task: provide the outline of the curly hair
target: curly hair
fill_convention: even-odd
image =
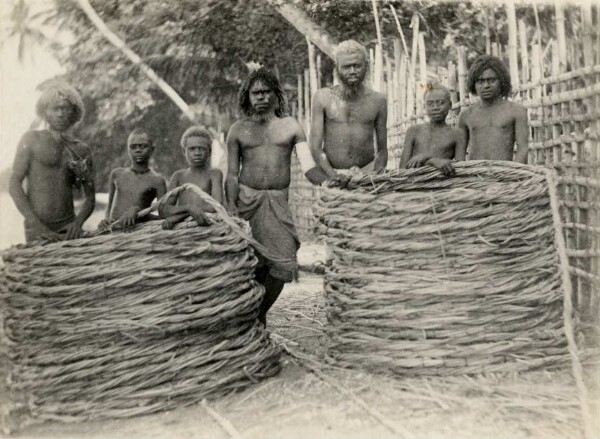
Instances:
[[[255,82],[260,81],[272,91],[276,97],[277,103],[275,107],[275,115],[278,117],[282,117],[287,116],[287,102],[285,93],[277,77],[269,70],[263,67],[262,67],[250,73],[240,88],[238,103],[242,114],[247,117],[252,116],[254,112],[250,100],[249,90]]]
[[[437,83],[433,84],[429,83],[425,85],[425,92],[423,96],[424,98],[430,93],[434,91],[441,91],[446,99],[451,102],[451,96],[450,91],[446,87],[441,84]]]
[[[361,56],[366,65],[368,64],[369,56],[365,47],[359,43],[354,40],[345,40],[337,45],[335,51],[335,62],[337,65],[338,61],[339,55],[346,54],[350,55],[357,54]]]
[[[146,136],[148,140],[148,144],[153,147],[153,143],[152,139],[148,133],[148,132],[141,128],[137,127],[130,132],[130,133],[127,140],[127,145],[130,145],[134,136],[140,136],[144,135]]]
[[[506,66],[499,58],[488,55],[481,55],[474,60],[469,70],[467,80],[467,88],[472,94],[476,94],[475,84],[483,72],[488,69],[494,70],[500,82],[500,92],[502,97],[508,97],[512,89],[510,74]]]
[[[209,131],[204,126],[198,125],[193,125],[186,129],[181,138],[180,142],[181,148],[186,149],[186,140],[191,137],[202,137],[207,139],[211,146],[213,138]]]
[[[62,82],[56,82],[46,86],[36,104],[36,114],[42,119],[46,120],[46,111],[49,106],[61,100],[65,100],[70,104],[73,109],[70,120],[71,126],[79,122],[83,119],[85,113],[84,104],[81,97],[74,87]]]

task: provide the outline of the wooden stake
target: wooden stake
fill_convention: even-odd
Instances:
[[[593,40],[592,7],[592,2],[584,2],[581,6],[582,32],[582,40],[584,63],[585,66],[590,66],[594,65]]]
[[[505,0],[505,4],[507,13],[508,27],[508,49],[509,69],[511,77],[511,83],[514,90],[519,84],[518,56],[517,51],[517,21],[514,0]]]
[[[424,97],[424,92],[428,82],[426,58],[426,51],[424,37],[425,33],[420,31],[418,40],[419,52],[419,73],[420,79],[419,83],[417,87],[417,99],[416,103],[417,109],[417,114],[423,113],[424,103],[423,104]]]
[[[298,110],[297,108],[298,114],[298,120],[302,127],[304,124],[304,94],[302,82],[302,75],[298,73],[297,78],[297,90]]]
[[[468,96],[468,93],[466,89],[467,70],[466,68],[464,52],[464,47],[460,45],[457,49],[457,58],[458,80],[459,87],[458,85],[459,100],[461,103],[465,101]]]
[[[555,11],[556,33],[556,37],[558,52],[559,69],[559,73],[566,72],[566,67],[567,52],[566,43],[565,25],[564,4],[564,0],[555,0]]]
[[[311,113],[310,104],[311,99],[310,92],[310,87],[309,70],[305,68],[304,73],[304,79],[303,83],[304,87],[304,123],[305,133],[308,135],[310,128]]]
[[[319,54],[318,52],[316,61],[317,75],[317,89],[321,88],[322,84],[322,60],[320,52]]]
[[[389,6],[392,12],[392,14],[395,20],[399,34],[400,34],[404,50],[404,56],[406,57],[406,61],[410,64],[410,62],[408,56],[409,52],[408,50],[406,41],[401,25],[395,9],[393,5],[390,2]],[[396,64],[397,67],[400,64]]]
[[[310,97],[314,96],[318,88],[317,83],[317,71],[315,57],[315,50],[313,45],[308,38],[306,38],[308,49],[309,73]]]
[[[412,41],[411,60],[409,66],[409,78],[414,78],[415,74],[417,58],[418,48],[419,23],[419,16],[414,12],[411,22],[412,34]]]
[[[522,83],[527,83],[529,80],[529,69],[530,71],[529,62],[529,58],[527,38],[527,29],[524,20],[520,19],[518,22],[519,40],[519,48],[521,55],[521,79]]]

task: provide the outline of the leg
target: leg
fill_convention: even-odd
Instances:
[[[273,277],[267,272],[265,279],[263,284],[265,288],[265,294],[261,303],[259,310],[259,314],[258,318],[261,323],[266,327],[266,317],[267,313],[271,307],[275,302],[279,296],[283,288],[285,283],[281,280]]]

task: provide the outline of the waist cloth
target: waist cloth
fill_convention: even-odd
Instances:
[[[267,266],[271,276],[285,282],[293,281],[293,274],[297,267],[297,261],[296,254],[300,244],[288,203],[288,189],[276,190],[258,190],[240,184],[237,205],[239,216],[249,222],[252,229],[252,234],[254,238],[282,261],[274,261],[258,254],[259,266]]]
[[[66,218],[52,221],[44,221],[43,224],[49,229],[54,232],[60,233],[64,233],[68,227],[75,219],[75,215],[71,215]],[[43,232],[38,226],[25,220],[24,222],[24,226],[26,242],[31,242],[37,240]]]

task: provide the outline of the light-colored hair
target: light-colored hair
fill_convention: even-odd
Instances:
[[[426,86],[426,90],[423,97],[425,98],[430,92],[436,91],[440,91],[444,93],[445,99],[446,97],[450,103],[451,101],[451,94],[449,90],[444,86],[438,83],[434,84],[427,84]]]
[[[359,54],[367,65],[369,57],[366,48],[355,40],[345,40],[337,45],[335,53],[335,61],[337,65],[339,55],[344,54],[349,54],[347,55],[355,54]]]
[[[145,135],[147,136],[149,145],[152,147],[153,143],[152,139],[148,133],[148,132],[141,128],[134,128],[136,129],[132,130],[128,137],[127,141],[127,145],[129,146],[134,135],[135,136]]]
[[[61,100],[65,100],[71,105],[73,110],[70,121],[71,125],[73,125],[81,121],[85,115],[84,105],[81,97],[75,88],[63,82],[56,82],[45,87],[36,105],[36,114],[42,119],[46,120],[46,111],[49,106]]]
[[[209,140],[209,145],[212,145],[213,138],[209,131],[204,126],[198,125],[194,125],[186,129],[181,138],[180,142],[181,148],[185,149],[186,145],[186,140],[191,137],[203,137]]]

